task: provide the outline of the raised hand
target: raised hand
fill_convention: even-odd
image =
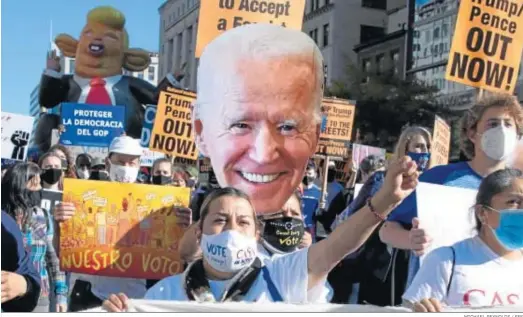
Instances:
[[[47,53],[46,69],[53,70],[53,71],[60,72],[61,68],[60,61],[60,57],[58,56],[57,55],[55,50],[53,50]]]
[[[376,210],[389,210],[389,212],[404,199],[413,192],[418,183],[419,172],[417,170],[417,165],[410,157],[406,156],[389,165],[383,185],[379,192],[373,197],[372,201]]]
[[[11,137],[11,141],[14,145],[14,148],[11,157],[13,159],[24,160],[25,146],[28,144],[30,135],[27,131],[16,130]]]

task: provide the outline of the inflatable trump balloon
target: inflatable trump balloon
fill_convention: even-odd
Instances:
[[[144,113],[144,105],[149,104],[156,105],[161,87],[156,87],[142,79],[122,74],[123,69],[134,72],[142,71],[148,67],[151,62],[150,53],[144,50],[136,48],[130,48],[129,43],[130,39],[125,27],[125,17],[120,11],[106,5],[92,9],[88,14],[86,23],[78,39],[66,34],[59,34],[54,41],[64,56],[76,59],[74,74],[60,75],[60,59],[53,53],[48,56],[47,65],[40,82],[39,101],[41,106],[50,109],[57,107],[64,102],[103,105],[125,105],[126,120],[124,129],[127,135],[136,138],[140,138]],[[52,129],[56,129],[60,124],[60,117],[54,114],[44,114],[39,121],[35,138],[35,143],[41,151],[46,151],[50,145]],[[172,74],[167,74],[167,85],[178,87],[178,82]]]

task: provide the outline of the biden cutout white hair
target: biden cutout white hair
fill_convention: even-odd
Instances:
[[[197,99],[195,103],[193,117],[197,119],[202,119],[202,112],[204,107],[221,102],[228,93],[235,94],[233,87],[237,86],[241,79],[237,74],[238,64],[247,61],[267,61],[284,57],[301,58],[309,54],[311,58],[311,68],[314,84],[311,101],[314,111],[314,116],[317,123],[321,121],[321,104],[323,96],[323,84],[324,80],[323,59],[321,52],[315,42],[303,32],[267,23],[245,25],[228,30],[209,43],[204,49],[200,58],[197,74]]]

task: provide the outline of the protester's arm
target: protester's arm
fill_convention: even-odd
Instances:
[[[381,228],[379,232],[379,235],[382,242],[394,248],[406,250],[410,250],[412,248],[410,238],[410,231],[405,229],[400,223],[391,221],[387,221]]]
[[[357,212],[341,225],[327,238],[311,246],[308,252],[308,289],[312,288],[323,281],[332,268],[347,255],[357,250],[366,241],[381,222],[378,216],[385,217],[407,196],[411,193],[417,184],[418,178],[417,166],[410,158],[405,157],[390,166],[382,188],[371,200],[375,214],[368,205]]]
[[[4,212],[2,212],[2,225],[8,234],[12,236],[16,243],[16,249],[12,251],[17,253],[12,255],[18,259],[17,268],[14,273],[21,276],[25,279],[26,285],[25,293],[18,297],[3,303],[2,304],[2,310],[6,312],[30,312],[36,307],[40,293],[40,275],[36,270],[30,258],[24,247],[22,235],[15,221],[10,216],[4,217]]]
[[[67,287],[65,272],[60,271],[60,267],[59,260],[57,253],[54,246],[54,234],[52,230],[48,230],[46,237],[47,248],[45,256],[48,269],[50,275],[54,282],[54,292],[56,296],[57,304],[62,305],[67,305],[68,285]]]

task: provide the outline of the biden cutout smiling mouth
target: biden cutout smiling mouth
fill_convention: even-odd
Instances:
[[[225,32],[209,44],[203,51],[198,69],[197,98],[194,108],[193,122],[198,147],[202,155],[209,157],[217,179],[221,187],[233,187],[244,191],[251,199],[258,214],[274,213],[280,209],[300,184],[309,158],[314,154],[319,137],[321,120],[320,110],[323,93],[323,58],[317,45],[305,33],[270,24],[253,24],[235,28]]]

